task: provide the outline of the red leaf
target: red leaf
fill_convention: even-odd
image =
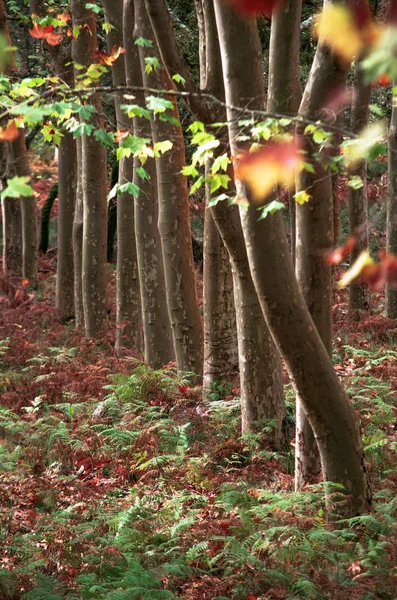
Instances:
[[[29,31],[30,35],[37,39],[43,39],[50,45],[54,46],[59,44],[63,36],[62,34],[54,33],[54,26],[49,26],[43,27],[36,22],[35,22],[32,30]]]
[[[392,80],[391,79],[388,75],[384,74],[378,78],[378,79],[376,83],[381,86],[386,87],[391,85],[392,84]]]
[[[123,130],[119,129],[116,131],[115,138],[115,142],[118,143],[119,143],[128,136],[130,132],[127,130]]]
[[[0,140],[5,141],[12,141],[16,139],[19,135],[19,131],[16,125],[15,120],[11,120],[13,121],[10,121],[7,127],[5,128],[0,127]]]
[[[326,255],[325,261],[329,264],[335,265],[340,263],[345,257],[349,256],[356,245],[357,241],[355,237],[351,235],[347,240],[343,246],[337,248],[333,251]]]
[[[271,15],[274,10],[283,0],[226,0],[228,4],[232,6],[241,13],[250,15],[259,14]]]
[[[178,386],[178,391],[183,395],[187,394],[188,392],[188,385],[180,385],[182,386]]]
[[[108,66],[112,66],[119,56],[126,53],[126,51],[124,48],[117,46],[113,46],[113,47],[110,53],[98,49],[94,51],[94,55],[98,57],[101,64]]]

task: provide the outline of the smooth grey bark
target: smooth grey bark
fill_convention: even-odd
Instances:
[[[181,171],[186,164],[183,133],[179,118],[179,113],[175,99],[169,97],[172,107],[167,112],[175,121],[162,120],[160,115],[151,120],[153,144],[171,141],[172,149],[156,157],[156,165],[159,209],[158,224],[161,240],[166,288],[166,295],[171,324],[177,366],[179,371],[189,371],[201,377],[203,372],[203,327],[199,307],[193,258],[190,223],[187,180]],[[158,50],[144,1],[141,0],[142,19],[140,33],[143,38],[152,40],[153,48],[140,48],[142,66],[145,58],[158,56]],[[172,84],[165,69],[163,65],[149,73],[142,68],[144,86],[161,89],[172,89]]]
[[[285,362],[312,425],[320,451],[324,480],[342,484],[350,499],[340,510],[349,516],[368,511],[371,501],[370,489],[358,424],[352,408],[333,368],[331,359],[321,339],[306,305],[294,273],[281,215],[279,211],[259,221],[257,209],[251,206],[241,213],[251,272],[264,315]],[[255,20],[245,20],[218,0],[214,0],[222,58],[228,115],[228,121],[231,149],[234,154],[238,151],[237,137],[238,129],[235,107],[245,106],[243,100],[250,89],[253,107],[262,109],[265,101],[264,83],[261,68],[261,47]],[[241,183],[237,181],[240,191],[244,192]],[[243,45],[237,42],[242,39],[246,40]]]
[[[352,265],[362,252],[368,249],[369,242],[368,225],[367,173],[367,160],[361,160],[349,168],[349,177],[360,177],[363,184],[361,188],[357,189],[349,187],[349,196],[348,200],[349,212],[349,233],[356,238],[356,245],[350,254],[350,261]],[[369,123],[369,105],[371,97],[372,86],[365,83],[360,61],[355,63],[354,80],[354,88],[351,117],[351,130],[357,134]],[[366,284],[359,284],[355,282],[349,285],[349,313],[359,310],[369,310],[369,292]]]
[[[387,200],[387,216],[386,239],[386,250],[388,254],[397,255],[397,108],[393,94],[392,103],[392,110],[388,140],[388,177]],[[397,319],[397,288],[390,285],[386,285],[385,298],[385,309],[387,318]],[[396,80],[393,85],[397,85]]]
[[[135,234],[134,199],[132,195],[125,192],[117,195],[117,258],[116,281],[116,348],[128,347],[140,353],[143,349],[141,307]],[[111,0],[102,0],[106,19],[113,27],[107,34],[108,52],[114,47],[130,47],[134,44],[132,23],[128,18],[128,13],[123,20],[123,2],[115,2]],[[120,107],[125,102],[122,93],[116,92],[114,97],[117,126],[119,130],[133,132],[133,122]],[[120,185],[133,181],[134,167],[134,157],[123,157],[119,164],[119,176],[118,181]],[[112,66],[112,72],[113,82],[115,86],[125,85],[127,81],[126,72],[126,61],[122,54]]]
[[[161,243],[158,227],[158,204],[156,166],[154,160],[147,159],[144,167],[150,179],[139,178],[135,169],[134,181],[140,188],[139,194],[135,201],[135,224],[142,311],[144,337],[145,359],[148,365],[154,368],[160,368],[175,358],[170,321],[166,299],[166,291]],[[139,53],[137,45],[132,45],[131,48],[126,48],[127,84],[142,86],[143,80]],[[142,20],[146,18],[146,10],[142,1],[125,0],[130,15],[134,15],[133,19],[128,22],[134,24],[134,39],[141,37]],[[134,136],[151,139],[152,135],[150,122],[144,118],[134,118]],[[145,106],[145,95],[141,92],[135,92],[135,102],[141,106]]]
[[[84,332],[84,318],[83,295],[82,269],[83,245],[83,215],[84,211],[83,202],[82,171],[82,138],[77,138],[76,143],[77,171],[76,184],[75,207],[72,235],[72,241],[74,264],[74,295],[75,317],[75,325],[78,330]]]
[[[266,325],[251,276],[238,207],[220,201],[216,206],[211,207],[211,213],[229,253],[234,281],[234,292],[238,341],[238,353],[240,376],[240,389],[243,433],[260,430],[265,419],[270,419],[276,422],[273,440],[276,444],[280,441],[282,420],[285,412],[280,360],[279,355]],[[218,104],[207,104],[207,100],[200,96],[200,92],[194,85],[176,43],[171,20],[164,0],[146,2],[162,58],[170,74],[180,73],[186,78],[189,89],[194,94],[186,99],[190,108],[197,118],[207,124],[219,120],[223,121],[227,118],[224,111],[220,114]],[[224,100],[224,94],[221,59],[213,5],[213,0],[206,0],[204,11],[202,1],[196,0],[197,13],[202,15],[200,50],[201,83],[205,90]],[[229,193],[233,196],[234,190],[230,188]],[[227,138],[223,144],[226,151]]]
[[[98,337],[104,330],[107,317],[107,192],[106,149],[94,136],[83,133],[82,138],[82,178],[83,200],[83,237],[82,260],[82,283],[85,337]],[[96,25],[95,15],[90,9],[86,9],[84,0],[72,0],[72,10],[73,26],[83,26],[77,39],[74,43],[74,59],[78,63],[87,67],[95,61],[94,52],[97,48]],[[96,129],[102,129],[104,124],[101,99],[99,93],[93,93],[86,102],[97,110],[89,119]]]

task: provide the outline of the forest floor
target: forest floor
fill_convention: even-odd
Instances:
[[[284,446],[278,450],[266,445],[266,434],[241,438],[238,391],[231,386],[215,389],[209,401],[203,403],[200,389],[190,385],[188,376],[178,377],[173,364],[157,373],[145,367],[136,356],[116,356],[111,331],[98,343],[84,340],[70,324],[59,324],[54,306],[55,259],[41,258],[40,287],[33,298],[0,296],[0,597],[9,600],[107,599],[111,600],[172,598],[224,600],[339,599],[397,599],[397,398],[396,324],[376,314],[353,323],[346,318],[347,305],[340,296],[335,307],[335,365],[360,418],[368,463],[373,483],[374,500],[372,514],[336,522],[325,513],[322,483],[293,494],[294,391],[286,384],[287,413]],[[381,311],[381,304],[375,304],[374,313]]]
[[[291,600],[295,599],[364,600],[397,600],[397,350],[397,323],[383,319],[381,296],[374,296],[370,315],[353,322],[347,318],[346,292],[339,292],[334,305],[335,339],[334,363],[360,419],[374,498],[371,514],[347,520],[336,519],[324,506],[324,483],[315,485],[300,493],[293,493],[294,443],[294,393],[285,373],[287,416],[284,423],[284,445],[276,450],[265,442],[272,423],[267,423],[262,434],[241,438],[238,388],[231,385],[215,387],[208,401],[203,402],[200,388],[191,386],[189,376],[177,376],[174,364],[156,372],[144,367],[139,356],[117,356],[114,350],[114,327],[97,343],[86,340],[74,330],[74,323],[60,324],[54,307],[55,259],[49,255],[41,258],[39,289],[30,297],[24,289],[0,297],[0,600],[154,599],[216,600]],[[339,490],[331,490],[335,513],[340,499]],[[114,270],[110,270],[110,293],[113,288]]]

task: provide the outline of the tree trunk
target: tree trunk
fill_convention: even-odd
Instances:
[[[388,141],[388,177],[387,200],[387,227],[386,234],[387,238],[386,245],[386,249],[389,254],[397,255],[397,108],[393,93],[392,106],[392,110]],[[385,303],[386,316],[391,319],[397,319],[397,288],[387,284]],[[397,86],[397,79],[393,84]]]
[[[240,376],[240,388],[242,419],[242,432],[256,431],[262,427],[265,418],[276,422],[273,440],[277,446],[281,436],[281,425],[285,413],[280,359],[263,317],[249,268],[248,259],[237,205],[229,206],[224,202],[220,202],[210,210],[229,254],[232,266],[238,341],[238,353]],[[219,114],[219,104],[208,106],[195,87],[177,46],[170,17],[164,0],[154,0],[146,3],[164,63],[171,74],[181,73],[186,80],[186,86],[193,94],[188,97],[189,107],[198,119],[208,124],[217,120],[227,120],[224,108]],[[197,12],[202,15],[200,41],[201,83],[205,90],[224,100],[224,94],[221,59],[213,5],[213,0],[205,0],[204,6],[201,0],[196,2]],[[232,195],[234,190],[228,190]]]
[[[83,291],[82,272],[83,242],[83,216],[84,212],[83,199],[82,174],[82,139],[78,138],[76,143],[77,159],[77,175],[76,188],[75,209],[72,235],[73,235],[74,278],[74,294],[75,316],[75,328],[82,332],[85,330],[84,323]]]
[[[77,167],[76,142],[71,133],[65,132],[60,142],[58,162],[58,243],[56,289],[56,306],[61,320],[67,319],[75,315],[74,298],[74,272],[73,249],[73,231],[76,189]]]
[[[172,149],[156,158],[159,210],[158,224],[161,238],[168,309],[170,315],[176,359],[178,370],[192,372],[201,377],[203,370],[203,327],[199,307],[196,285],[191,237],[187,181],[181,172],[186,163],[182,128],[179,119],[179,113],[175,99],[169,99],[174,107],[166,112],[177,121],[173,122],[162,120],[158,117],[152,120],[152,132],[154,144],[170,140],[173,145]],[[143,82],[146,87],[162,89],[170,89],[172,85],[164,65],[148,74],[142,66]],[[154,36],[145,5],[144,0],[139,0],[140,30],[141,37],[152,40]],[[152,48],[141,48],[141,65],[145,57],[158,55],[158,50],[154,40]]]
[[[332,355],[332,267],[324,261],[325,254],[332,247],[334,239],[333,228],[334,213],[333,206],[332,174],[329,168],[325,167],[318,161],[311,158],[318,148],[310,136],[303,134],[304,126],[298,126],[298,133],[301,137],[302,148],[307,152],[308,159],[312,164],[314,173],[302,170],[297,179],[297,192],[306,191],[311,195],[309,202],[297,207],[297,276],[310,313],[327,351]],[[316,52],[300,106],[299,113],[302,117],[314,120],[320,119],[324,121],[323,110],[328,90],[343,88],[350,66],[340,62],[320,40]],[[316,447],[314,436],[310,434],[310,426],[305,421],[304,409],[297,400],[296,460],[295,481],[296,490],[306,484],[316,482],[320,469],[320,460],[315,461]],[[329,4],[334,0],[326,0]]]
[[[116,288],[116,348],[124,347],[133,349],[137,352],[142,352],[142,319],[135,234],[134,199],[132,195],[127,193],[120,193],[117,197],[117,265]],[[133,35],[133,20],[130,21],[127,14],[123,22],[123,2],[116,3],[112,0],[103,0],[106,19],[113,27],[107,35],[108,49],[110,53],[113,46],[130,48],[134,44]],[[122,93],[115,93],[115,103],[117,126],[119,130],[133,132],[133,121],[120,109],[124,101]],[[119,166],[118,181],[120,185],[133,181],[134,165],[134,157],[125,157],[120,160]],[[126,62],[122,54],[112,66],[112,72],[113,82],[115,86],[125,85],[127,81],[126,72]]]
[[[224,245],[214,221],[211,211],[207,206],[205,210],[204,239],[204,258],[203,285],[204,307],[204,376],[203,383],[205,396],[213,390],[215,386],[229,382],[238,362],[237,347],[236,313],[235,313],[232,275],[228,253]]]
[[[308,310],[294,274],[281,214],[277,212],[259,221],[257,209],[251,206],[241,213],[251,271],[264,315],[282,354],[315,433],[320,452],[324,478],[328,481],[342,484],[351,501],[340,510],[352,515],[367,511],[371,500],[362,444],[354,413],[334,370],[328,353],[320,337]],[[216,15],[222,56],[231,149],[233,153],[237,153],[238,113],[233,107],[246,106],[248,89],[251,95],[250,108],[262,108],[265,100],[263,78],[261,68],[261,46],[255,21],[243,19],[219,0],[215,0]],[[242,45],[237,42],[242,39],[246,42]],[[238,180],[239,191],[244,192]]]
[[[46,199],[41,212],[40,236],[40,240],[39,251],[44,254],[47,252],[49,244],[49,234],[51,214],[52,209],[55,201],[58,197],[58,181],[52,187]]]
[[[82,138],[82,180],[84,212],[83,221],[82,282],[85,332],[86,337],[98,337],[104,329],[107,317],[107,273],[106,269],[107,247],[107,187],[106,164],[106,149],[94,136],[83,133]],[[83,25],[75,43],[75,61],[81,65],[88,66],[96,61],[94,53],[97,47],[96,26],[95,14],[90,10],[85,8],[85,2],[81,0],[72,0],[72,8],[73,26]],[[96,129],[102,129],[104,124],[101,100],[99,93],[93,93],[86,102],[95,108],[96,112],[91,116],[91,122]]]
[[[21,197],[22,243],[22,276],[29,281],[29,286],[33,288],[37,286],[38,264],[38,243],[37,206],[35,197]],[[19,129],[19,135],[14,141],[10,143],[10,162],[9,171],[11,176],[28,177],[31,175],[25,143],[24,136],[24,129]]]
[[[135,168],[134,181],[140,188],[139,196],[135,200],[135,221],[138,265],[141,295],[145,356],[145,360],[150,367],[160,368],[175,358],[173,346],[171,327],[166,298],[166,291],[160,235],[158,229],[158,208],[156,166],[154,160],[148,159],[144,166],[150,179],[139,178]],[[127,81],[129,85],[142,86],[143,80],[138,48],[135,44],[127,49],[126,59],[127,69]],[[125,10],[127,4],[128,14],[133,15],[135,6],[135,16],[134,38],[141,37],[141,20],[145,18],[144,6],[141,1],[125,0]],[[134,118],[134,136],[152,139],[150,122],[144,118]],[[145,95],[141,92],[135,92],[135,102],[141,106],[145,106]],[[128,23],[132,24],[134,20],[129,18]]]
[[[356,189],[349,187],[349,233],[356,238],[357,242],[350,256],[351,265],[355,262],[361,252],[368,249],[368,213],[367,190],[367,160],[361,160],[349,169],[349,177],[360,177],[363,184],[362,188]],[[355,63],[354,82],[354,89],[351,118],[351,127],[353,132],[357,134],[368,124],[369,116],[369,108],[372,86],[365,83],[360,61]],[[369,310],[369,292],[366,284],[351,283],[349,287],[349,313],[359,310]]]
[[[21,205],[19,199],[9,198],[2,198],[2,205],[3,233],[3,272],[6,277],[13,276],[22,276],[22,228]]]

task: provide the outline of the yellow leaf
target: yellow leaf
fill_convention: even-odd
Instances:
[[[367,250],[362,252],[354,263],[343,276],[338,283],[338,287],[341,289],[348,286],[350,283],[359,277],[364,268],[370,265],[374,262]]]
[[[332,4],[325,7],[323,11],[317,17],[315,23],[315,32],[320,41],[325,43],[343,60],[347,62],[351,62],[354,56],[359,55],[364,45],[364,39],[362,34],[358,28],[351,10],[347,7],[340,4]]]
[[[305,191],[299,191],[301,192],[297,192],[294,196],[294,198],[297,204],[302,205],[308,202],[311,198],[311,196]]]

